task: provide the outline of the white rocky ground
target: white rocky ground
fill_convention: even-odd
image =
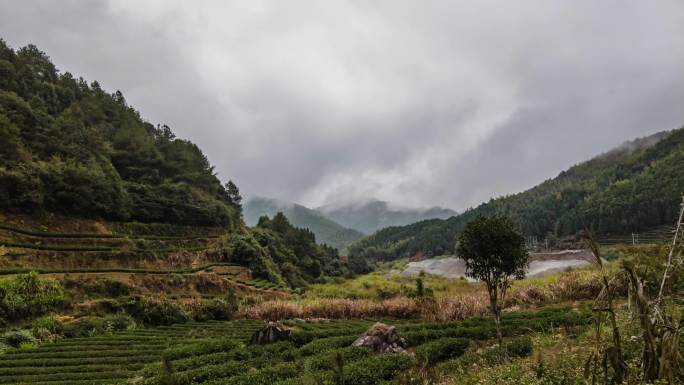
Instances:
[[[591,253],[587,250],[564,250],[556,252],[530,253],[529,264],[526,275],[529,277],[539,277],[568,269],[590,265],[592,257]],[[415,275],[423,271],[428,274],[439,275],[451,278],[465,277],[465,262],[456,256],[448,257],[428,259],[416,262],[410,262],[401,274],[410,275]]]

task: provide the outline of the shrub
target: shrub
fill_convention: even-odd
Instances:
[[[527,337],[523,337],[512,340],[505,343],[504,346],[508,354],[513,357],[527,357],[531,355],[533,350],[533,344],[531,339],[528,335]]]
[[[68,337],[87,337],[102,333],[105,331],[104,319],[97,317],[83,317],[66,324],[65,325],[64,334]]]
[[[299,366],[293,363],[283,363],[281,364],[273,365],[257,371],[248,371],[244,374],[232,377],[228,381],[222,383],[233,385],[271,385],[275,382],[295,377],[300,374],[300,370]]]
[[[417,347],[416,350],[416,355],[422,359],[424,363],[431,364],[447,359],[457,357],[463,354],[469,345],[470,341],[466,339],[456,338],[443,338],[438,340],[426,343]]]
[[[220,320],[227,320],[232,319],[233,313],[226,300],[216,298],[208,300],[201,300],[195,301],[190,304],[190,310],[192,317],[195,321]]]
[[[136,323],[134,319],[129,315],[123,312],[119,312],[119,313],[106,317],[104,321],[105,325],[105,329],[115,331],[121,331],[134,329],[136,327]]]
[[[243,346],[242,344],[232,339],[217,339],[219,340],[204,341],[192,344],[178,346],[165,350],[162,355],[170,360],[177,360],[183,358],[218,352],[229,351]]]
[[[209,381],[230,376],[238,375],[247,371],[249,367],[243,363],[234,361],[230,361],[225,363],[213,365],[208,365],[175,374],[175,385],[183,385],[203,383]]]
[[[129,295],[132,288],[127,284],[123,282],[111,279],[105,279],[103,280],[98,280],[97,283],[89,287],[88,286],[88,290],[92,290],[97,293],[104,295],[108,297],[117,297]]]
[[[391,380],[399,371],[407,369],[415,365],[415,360],[411,355],[401,353],[388,354],[373,356],[361,361],[354,362],[344,367],[344,385],[373,385],[383,381]]]
[[[349,346],[356,340],[357,336],[355,335],[350,335],[348,336],[332,337],[326,338],[322,338],[316,339],[306,344],[299,349],[299,353],[304,356],[312,355],[320,353],[329,350],[342,347]]]
[[[39,329],[43,329],[48,331],[53,334],[61,334],[64,330],[64,326],[63,322],[58,319],[54,316],[44,316],[34,320],[32,323],[32,329],[34,332]]]
[[[183,323],[188,321],[189,317],[181,307],[177,303],[165,298],[158,299],[145,297],[135,297],[125,305],[127,312],[144,323],[150,325],[170,325],[176,323]]]
[[[307,368],[314,371],[331,370],[335,369],[337,361],[341,358],[343,362],[354,361],[370,356],[371,351],[368,347],[354,346],[337,349],[318,354],[306,360],[306,366]]]
[[[34,342],[21,342],[18,347],[21,350],[28,350],[36,348],[37,344]]]
[[[7,332],[2,335],[2,342],[5,344],[15,348],[19,348],[21,344],[26,343],[31,344],[35,344],[36,340],[32,333],[28,330],[16,330]]]
[[[9,319],[20,319],[39,315],[58,308],[62,307],[67,304],[67,300],[63,288],[58,282],[53,280],[40,278],[38,273],[34,272],[24,274],[20,274],[12,278],[0,279],[0,307]]]

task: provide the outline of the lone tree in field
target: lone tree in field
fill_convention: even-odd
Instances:
[[[510,285],[511,280],[523,278],[528,257],[524,238],[518,231],[510,219],[504,216],[486,217],[480,216],[466,225],[458,241],[457,254],[466,262],[466,276],[482,281],[486,284],[490,300],[491,309],[495,320],[497,338],[500,344],[502,339],[500,324],[501,308],[505,300],[506,292]]]

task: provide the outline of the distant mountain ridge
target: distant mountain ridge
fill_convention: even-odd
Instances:
[[[323,206],[316,209],[335,221],[347,227],[356,229],[362,232],[369,234],[386,227],[407,225],[408,224],[429,219],[445,219],[457,215],[457,212],[447,208],[437,207],[437,206],[425,209],[415,208],[392,208],[387,202],[378,200],[371,200],[367,202],[352,204],[341,206]]]
[[[350,258],[356,262],[363,262],[367,260],[388,260],[420,254],[430,256],[453,253],[456,238],[467,222],[480,215],[506,214],[515,221],[526,236],[535,236],[541,239],[547,238],[552,241],[559,237],[575,235],[586,227],[598,234],[623,234],[640,231],[674,223],[684,190],[684,128],[661,132],[627,142],[590,160],[580,163],[528,190],[515,194],[492,199],[451,218],[427,220],[404,226],[389,227],[368,236],[350,246]]]
[[[286,202],[275,199],[260,197],[253,197],[246,200],[243,205],[244,215],[244,220],[248,225],[253,226],[257,224],[260,217],[265,215],[271,217],[281,211],[290,221],[295,226],[303,228],[307,228],[315,234],[318,243],[323,243],[336,248],[341,251],[345,250],[348,245],[366,235],[356,230],[345,227],[328,218],[321,213],[317,211],[298,204]]]

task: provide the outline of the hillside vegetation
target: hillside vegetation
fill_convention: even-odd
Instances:
[[[31,44],[15,51],[0,39],[0,211],[25,213],[56,212],[82,217],[149,222],[168,222],[197,225],[217,225],[236,228],[240,222],[239,196],[233,184],[229,190],[221,184],[207,158],[195,144],[176,137],[168,126],[155,126],[143,120],[138,112],[128,105],[121,92],[106,93],[97,82],[90,83],[67,72],[60,73],[47,55]]]
[[[505,214],[514,219],[526,236],[535,236],[541,239],[548,238],[551,243],[564,236],[573,236],[587,227],[597,234],[621,234],[640,231],[663,225],[672,225],[676,220],[676,211],[672,209],[678,206],[684,186],[684,128],[635,140],[560,173],[557,177],[548,180],[524,192],[494,199],[446,220],[434,219],[401,226],[385,228],[361,240],[350,247],[350,254],[357,270],[365,270],[365,258],[385,260],[421,254],[430,256],[453,252],[456,236],[467,223],[479,215]]]
[[[339,276],[349,274],[334,248],[316,244],[312,231],[292,226],[282,214],[264,220],[254,229],[247,228],[242,221],[241,195],[232,181],[222,184],[207,158],[195,144],[176,137],[168,126],[149,124],[125,99],[121,92],[108,93],[95,81],[89,84],[67,72],[59,72],[47,55],[31,44],[15,51],[0,38],[0,269],[7,275],[35,270],[53,274],[83,273],[88,274],[195,274],[218,265],[235,264],[249,268],[245,280],[255,279],[257,287],[302,287],[327,275]],[[235,279],[212,277],[223,289]]]
[[[250,267],[255,276],[276,283],[286,283],[292,287],[300,287],[312,282],[324,275],[329,276],[341,276],[349,273],[346,266],[342,264],[336,249],[323,245],[316,244],[314,235],[310,230],[294,227],[282,213],[278,213],[271,219],[267,217],[262,217],[256,227],[246,234],[229,234],[224,242],[224,250],[229,261]]]
[[[281,212],[285,215],[294,226],[311,230],[315,235],[318,242],[324,244],[331,246],[340,250],[344,250],[348,245],[364,236],[364,234],[356,230],[345,227],[328,218],[321,213],[317,211],[298,204],[282,202],[278,200],[259,197],[255,197],[247,200],[244,204],[244,219],[247,224],[253,226],[257,224],[260,217],[265,215],[271,217]]]

